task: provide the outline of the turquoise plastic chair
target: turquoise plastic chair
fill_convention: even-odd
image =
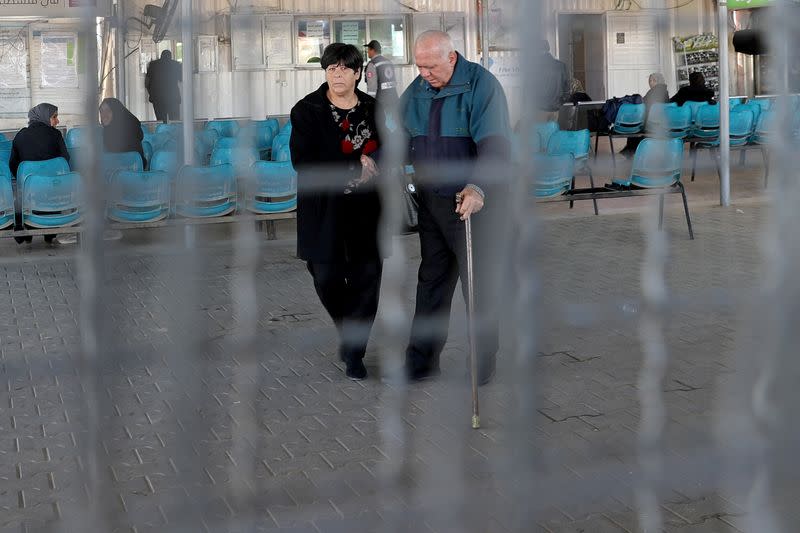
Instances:
[[[288,143],[279,146],[278,151],[272,154],[273,160],[275,162],[291,162],[291,156],[290,147]]]
[[[251,166],[252,177],[249,181],[245,202],[246,209],[254,213],[275,213],[291,211],[297,208],[297,175],[290,161],[277,162],[271,161],[257,161]]]
[[[36,228],[54,228],[74,225],[81,220],[81,179],[79,174],[71,171],[65,158],[55,158],[44,161],[25,161],[20,164],[17,173],[17,184],[21,188],[20,203],[23,225]]]
[[[755,127],[756,121],[754,115],[751,110],[743,109],[730,112],[730,144],[732,147],[737,146],[742,146],[748,143],[755,135]],[[759,117],[762,115],[759,112]]]
[[[538,154],[533,154],[534,184],[534,196],[537,198],[548,198],[558,196],[563,194],[571,188],[575,163],[574,158],[571,153],[556,155]]]
[[[581,173],[588,174],[591,188],[594,188],[593,176],[589,162],[589,155],[591,143],[591,135],[588,129],[574,131],[560,130],[555,132],[550,136],[546,150],[547,155],[560,155],[571,154],[574,159],[573,177],[571,187],[574,188],[575,184],[575,175]],[[598,214],[597,201],[593,200],[595,214]],[[570,209],[574,206],[570,201]]]
[[[238,138],[232,137],[221,137],[216,140],[215,146],[214,144],[214,149],[223,149],[234,148],[240,145],[240,141]]]
[[[197,163],[201,165],[207,165],[210,159],[210,156],[219,138],[218,132],[214,129],[204,129],[195,132],[194,147]]]
[[[176,175],[179,165],[176,152],[159,150],[154,153],[150,165],[150,171],[155,171],[166,172],[169,177],[172,178]]]
[[[683,106],[674,106],[667,104],[656,104],[651,107],[647,121],[647,130],[648,134],[664,137],[675,138],[685,138],[689,134],[692,122],[692,111],[691,107]]]
[[[144,167],[141,155],[137,152],[129,152],[113,153],[105,152],[101,154],[101,173],[109,180],[111,175],[119,170],[142,171]]]
[[[237,191],[235,174],[233,164],[223,164],[209,167],[184,166],[179,173],[176,182],[176,213],[181,216],[191,218],[207,218],[223,216],[236,211]]]
[[[281,132],[277,135],[273,141],[272,148],[271,152],[273,161],[277,161],[278,156],[284,148],[287,150],[289,149],[290,139],[290,134]]]
[[[292,130],[292,125],[290,120],[289,120],[280,128],[279,133],[279,134],[283,133],[287,135],[290,135]]]
[[[679,182],[681,177],[684,142],[680,139],[648,139],[643,140],[639,145],[634,156],[633,164],[629,180],[631,184],[644,188],[660,188],[669,187]]]
[[[215,166],[229,164],[233,166],[236,177],[248,178],[253,163],[260,160],[259,154],[254,148],[242,147],[235,147],[233,148],[215,148],[211,156],[210,165]]]
[[[743,104],[736,105],[731,108],[731,112],[740,112],[746,110],[751,111],[753,120],[751,128],[750,138],[747,140],[751,142],[755,134],[755,127],[764,108],[754,100],[750,100]]]
[[[240,126],[236,120],[211,120],[206,125],[206,129],[211,129],[216,130],[220,137],[235,137],[239,134]]]
[[[776,118],[776,113],[772,110],[768,110],[761,113],[755,129],[754,142],[757,144],[767,144],[769,141],[770,134],[774,129],[774,125]]]
[[[688,108],[691,114],[691,122],[693,125],[696,120],[699,110],[702,107],[710,104],[707,102],[702,102],[688,101],[683,104],[683,107]]]
[[[183,127],[182,123],[160,123],[156,126],[155,133],[158,134],[166,134],[175,139],[182,138]]]
[[[125,170],[120,170],[112,174],[109,183],[109,191],[107,207],[107,216],[112,220],[120,222],[152,222],[160,220],[168,216],[170,208],[170,176],[164,171],[149,172]]]
[[[68,130],[65,137],[65,144],[68,149],[73,149],[82,147],[87,145],[86,137],[89,126],[77,126]],[[99,140],[102,135],[102,127],[96,125],[98,138]]]
[[[773,108],[773,104],[774,102],[772,98],[755,98],[748,101],[754,103],[760,107],[762,112],[767,111]]]
[[[15,212],[14,199],[12,183],[12,176],[7,164],[0,166],[0,229],[4,229],[13,226],[14,222]]]
[[[646,109],[644,104],[635,104],[625,103],[620,106],[611,131],[614,134],[634,134],[642,132],[644,128],[645,113]]]
[[[248,135],[252,135],[255,147],[260,154],[264,154],[271,150],[272,144],[280,129],[279,124],[277,119],[273,118],[271,119],[261,120],[252,122]],[[265,157],[262,155],[262,159]]]

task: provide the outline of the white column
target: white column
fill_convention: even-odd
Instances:
[[[182,83],[182,101],[181,114],[183,122],[183,136],[184,164],[189,165],[193,164],[194,130],[193,81],[193,25],[192,16],[193,0],[181,0],[181,39],[183,44]]]
[[[730,205],[730,143],[729,127],[730,123],[729,110],[729,83],[728,18],[727,0],[720,0],[718,10],[719,62],[719,79],[720,133],[720,204],[725,207]]]

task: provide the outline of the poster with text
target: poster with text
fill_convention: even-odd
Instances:
[[[77,34],[60,34],[46,33],[42,35],[41,52],[41,87],[75,88],[79,86],[77,71]]]

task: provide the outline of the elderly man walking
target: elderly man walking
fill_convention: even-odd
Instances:
[[[414,166],[419,203],[419,231],[421,250],[415,312],[406,359],[406,376],[414,382],[440,374],[439,358],[447,339],[451,303],[457,281],[462,278],[462,289],[466,287],[467,271],[464,220],[472,216],[475,283],[475,315],[478,363],[478,382],[487,383],[494,375],[498,342],[497,297],[499,292],[500,266],[506,263],[501,249],[509,231],[504,230],[502,210],[506,208],[507,188],[504,178],[510,156],[510,132],[508,108],[504,91],[496,78],[480,65],[468,61],[456,51],[449,35],[439,31],[426,31],[415,42],[414,53],[419,75],[402,95],[400,113],[409,141],[411,162]],[[456,193],[462,201],[456,205]]]

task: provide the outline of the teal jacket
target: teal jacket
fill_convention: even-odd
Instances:
[[[484,68],[458,54],[454,72],[448,85],[438,90],[434,88],[419,75],[403,94],[400,107],[406,132],[409,137],[410,159],[415,168],[418,185],[430,187],[439,195],[452,196],[470,182],[485,189],[492,186],[503,173],[491,172],[482,163],[496,164],[510,159],[510,139],[511,131],[506,96],[498,80]],[[458,160],[467,163],[459,165]]]

